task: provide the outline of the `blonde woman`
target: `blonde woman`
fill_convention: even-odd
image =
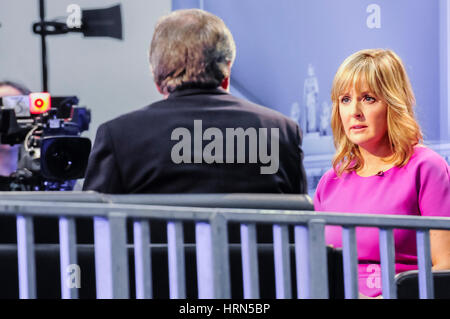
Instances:
[[[370,49],[357,52],[348,57],[339,68],[334,78],[331,95],[333,105],[331,122],[336,150],[332,168],[320,179],[314,199],[315,211],[432,216],[450,216],[450,176],[449,167],[443,158],[432,150],[422,145],[422,133],[414,115],[413,107],[415,100],[409,79],[401,59],[392,50]],[[359,268],[359,289],[362,296],[375,297],[381,294],[380,263],[378,233],[377,228],[356,228]],[[415,232],[411,230],[394,229],[396,273],[417,268],[417,258]],[[450,231],[432,230],[430,234],[433,269],[450,269]],[[327,226],[326,231],[326,242],[336,247],[342,246],[341,228],[337,226]]]

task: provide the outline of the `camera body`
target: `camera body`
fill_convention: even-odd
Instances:
[[[22,190],[30,191],[51,190],[72,190],[77,178],[83,178],[86,169],[91,146],[91,142],[88,138],[80,136],[83,131],[88,130],[91,119],[90,110],[78,106],[79,99],[75,96],[52,97],[47,93],[32,93],[28,95],[12,96],[0,98],[0,144],[20,145],[19,157],[16,171],[8,177],[11,190],[17,191]]]

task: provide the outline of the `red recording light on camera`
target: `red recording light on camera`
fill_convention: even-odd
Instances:
[[[46,92],[41,92],[43,93],[32,93],[29,95],[30,101],[30,113],[33,114],[41,114],[46,112],[50,110],[51,106],[51,101],[50,94]]]

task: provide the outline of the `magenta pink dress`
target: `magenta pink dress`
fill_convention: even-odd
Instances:
[[[443,158],[431,149],[424,147],[415,147],[414,152],[409,162],[403,167],[394,167],[388,170],[381,176],[362,177],[353,172],[343,174],[339,179],[332,168],[326,172],[319,182],[314,198],[315,211],[350,213],[435,216],[450,217],[450,168]],[[356,227],[356,233],[359,268],[359,291],[365,295],[373,297],[381,294],[381,282],[378,228]],[[417,269],[416,239],[414,230],[394,229],[396,273]],[[342,248],[342,228],[338,226],[326,226],[325,234],[327,244]]]

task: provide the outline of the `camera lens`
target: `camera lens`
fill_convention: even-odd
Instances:
[[[44,138],[41,147],[41,172],[44,177],[48,179],[61,181],[75,179],[84,177],[90,151],[91,143],[89,139],[80,137],[59,136]]]

